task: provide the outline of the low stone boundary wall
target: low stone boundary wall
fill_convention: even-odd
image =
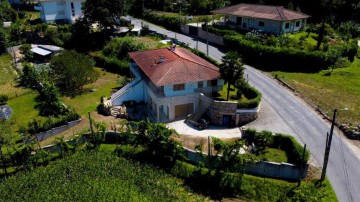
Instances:
[[[237,123],[241,125],[248,123],[255,120],[259,117],[260,110],[260,106],[262,104],[259,104],[259,106],[257,108],[249,109],[237,109],[236,112],[238,119]]]
[[[42,141],[50,137],[54,136],[63,132],[77,125],[81,122],[81,119],[77,120],[69,122],[68,123],[67,125],[59,126],[61,127],[52,128],[52,129],[48,131],[42,132],[36,135],[39,141]],[[33,141],[36,141],[36,137],[30,139],[26,141],[25,140],[25,144],[27,144]]]
[[[303,178],[306,176],[308,168],[308,164],[303,167],[302,169],[298,166],[293,164],[285,163],[280,163],[263,161],[259,161],[254,164],[245,168],[245,173],[254,175],[281,179],[292,180],[298,180],[300,177]],[[187,148],[183,148],[185,149],[184,154],[184,156],[194,163],[198,163],[200,161],[206,160],[206,158],[207,154],[202,154],[196,151]]]

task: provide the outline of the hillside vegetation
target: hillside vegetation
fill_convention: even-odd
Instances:
[[[189,193],[183,186],[181,181],[153,167],[146,165],[137,163],[102,152],[90,151],[86,152],[77,152],[76,154],[61,160],[54,162],[47,166],[38,168],[28,173],[20,173],[11,177],[0,184],[0,197],[1,201],[106,201],[116,201],[120,200],[131,201],[203,201],[204,198]]]

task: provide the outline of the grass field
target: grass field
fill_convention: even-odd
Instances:
[[[99,105],[101,96],[105,96],[108,98],[110,97],[112,88],[119,87],[119,85],[117,81],[120,77],[119,75],[107,72],[99,68],[96,69],[100,72],[100,78],[95,82],[84,87],[85,89],[89,89],[89,91],[77,96],[73,98],[69,98],[69,97],[62,98],[62,101],[67,105],[74,108],[76,112],[78,112],[81,116],[85,116],[88,112],[92,112],[96,110],[97,105]],[[91,93],[90,89],[95,89],[95,91]]]
[[[279,149],[271,148],[267,148],[263,151],[259,152],[259,153],[260,154],[256,155],[259,159],[267,161],[277,162],[281,163],[282,162],[288,162],[288,159],[285,151]]]
[[[14,68],[12,66],[12,60],[11,55],[7,54],[3,54],[1,55],[0,56],[0,94],[4,94],[12,98],[18,95],[18,96],[29,92],[30,90],[24,88],[18,87],[17,86],[17,81],[18,75]]]
[[[294,88],[308,101],[315,106],[319,106],[330,118],[332,116],[332,112],[335,108],[339,109],[348,108],[350,111],[341,111],[337,117],[339,123],[343,123],[360,124],[360,61],[358,58],[351,66],[347,68],[335,69],[333,73],[329,76],[324,76],[322,72],[313,74],[305,73],[295,73],[273,72],[273,75],[277,74],[279,78]]]

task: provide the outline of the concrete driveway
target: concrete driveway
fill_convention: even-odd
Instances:
[[[168,127],[174,129],[180,134],[193,136],[200,137],[206,137],[211,136],[219,138],[228,138],[241,137],[241,132],[239,127],[231,128],[224,127],[220,126],[214,126],[210,125],[207,129],[200,130],[192,125],[188,124],[183,120],[178,120],[180,121],[176,121],[168,123],[167,124]]]

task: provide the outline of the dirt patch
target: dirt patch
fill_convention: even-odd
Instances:
[[[41,146],[43,146],[51,144],[56,140],[56,137],[64,137],[64,139],[71,139],[75,137],[75,135],[80,135],[80,134],[85,132],[90,131],[90,123],[88,117],[82,117],[82,121],[77,125],[72,128],[61,133],[57,135],[47,139],[41,142]],[[104,122],[107,126],[107,130],[114,130],[116,126],[117,131],[118,130],[120,129],[120,125],[119,123],[122,119],[117,118],[110,116],[105,116],[101,115],[96,112],[90,112],[92,119],[96,121],[97,122]]]

